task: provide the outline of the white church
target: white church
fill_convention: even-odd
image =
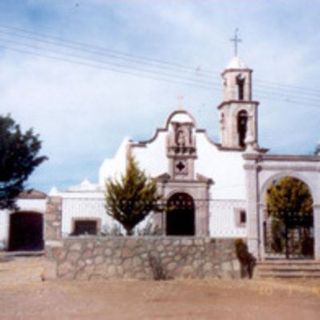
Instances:
[[[133,155],[142,169],[157,181],[159,191],[168,203],[178,204],[176,209],[165,214],[155,213],[150,216],[149,222],[158,229],[163,236],[205,236],[215,238],[246,238],[250,250],[259,260],[269,256],[268,235],[269,218],[266,209],[265,196],[268,189],[279,178],[289,176],[300,180],[307,185],[313,199],[313,218],[308,227],[312,236],[313,252],[311,258],[320,259],[320,155],[270,155],[267,149],[261,148],[258,141],[258,114],[259,102],[252,100],[252,71],[236,55],[222,73],[223,99],[217,107],[219,113],[220,141],[213,141],[209,138],[205,129],[198,128],[196,120],[184,107],[180,107],[169,115],[166,122],[160,128],[156,129],[153,137],[145,141],[133,141],[125,138],[113,158],[104,160],[99,170],[99,181],[95,184],[85,180],[79,186],[71,187],[63,193],[53,189],[49,196],[60,196],[62,200],[62,237],[79,236],[86,234],[99,234],[104,230],[112,228],[116,223],[106,214],[104,192],[106,178],[117,177],[124,172],[129,152]],[[17,212],[6,212],[0,215],[0,243],[3,249],[16,250],[28,249],[22,244],[29,238],[24,234],[39,234],[35,242],[45,239],[43,224],[47,195],[35,191],[22,197],[18,202],[21,209]],[[25,228],[19,227],[19,220],[24,222]],[[38,222],[38,232],[32,229]],[[28,222],[31,218],[36,222]]]

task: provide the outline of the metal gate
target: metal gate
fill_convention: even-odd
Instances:
[[[299,214],[285,213],[279,217],[281,218],[268,217],[264,224],[264,234],[265,252],[267,257],[292,259],[313,258],[314,254],[314,241],[313,218],[313,214]]]

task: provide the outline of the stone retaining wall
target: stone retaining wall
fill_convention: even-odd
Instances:
[[[235,277],[239,277],[239,265],[235,256],[234,239],[212,239],[204,237],[199,238],[179,237],[88,237],[65,238],[54,245],[46,245],[46,255],[51,263],[53,270],[51,274],[59,278],[68,279],[109,279],[113,278],[128,279],[153,279],[154,275],[150,260],[164,272],[169,279],[174,278]]]

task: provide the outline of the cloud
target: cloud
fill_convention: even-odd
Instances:
[[[158,81],[123,73],[112,72],[102,68],[95,68],[14,52],[0,47],[0,97],[1,113],[9,112],[25,128],[33,127],[40,134],[43,141],[43,151],[51,159],[36,171],[29,183],[46,191],[53,185],[61,188],[76,184],[85,176],[96,182],[99,165],[105,157],[111,157],[124,136],[128,135],[137,140],[145,140],[152,136],[156,128],[164,125],[166,118],[177,105],[177,96],[184,96],[184,105],[194,114],[199,126],[206,128],[213,137],[218,137],[218,119],[216,107],[221,99],[221,86],[220,73],[227,64],[232,55],[232,48],[229,42],[235,27],[239,27],[243,42],[239,50],[247,64],[254,69],[254,97],[261,102],[259,124],[261,145],[279,153],[287,152],[308,153],[318,140],[319,116],[317,107],[309,106],[312,101],[317,106],[319,99],[313,98],[302,87],[319,88],[319,34],[309,31],[319,25],[315,7],[302,7],[299,1],[231,1],[101,1],[28,1],[25,5],[7,6],[2,3],[0,17],[3,23],[80,42],[113,50],[123,51],[130,55],[168,61],[191,67],[190,77],[201,79],[196,70],[210,71],[209,85],[211,89],[203,89],[167,81]],[[297,90],[278,92],[282,87],[270,87],[264,81],[297,86]],[[155,67],[152,77],[159,77],[164,70]],[[70,52],[65,48],[60,50],[67,58]],[[48,44],[43,51],[48,53],[51,48]],[[286,103],[286,98],[297,101],[293,103]],[[176,74],[177,68],[172,68],[171,72]],[[85,55],[80,49],[75,53]],[[0,46],[3,35],[0,31]]]

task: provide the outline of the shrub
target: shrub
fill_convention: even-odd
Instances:
[[[120,225],[117,225],[115,224],[111,226],[105,225],[104,225],[102,230],[101,233],[102,236],[123,236],[123,234]]]
[[[236,255],[240,263],[241,269],[241,276],[242,278],[247,277],[251,279],[253,275],[254,268],[256,264],[256,259],[248,250],[247,244],[241,239],[237,239],[235,242]]]
[[[148,222],[144,228],[142,229],[138,229],[137,231],[137,235],[140,236],[158,236],[162,235],[162,231],[161,228],[156,225],[155,226],[152,222]]]
[[[148,255],[149,264],[152,271],[153,277],[153,279],[158,281],[161,280],[168,280],[168,276],[166,271],[164,267],[160,257],[157,255],[150,253]]]

